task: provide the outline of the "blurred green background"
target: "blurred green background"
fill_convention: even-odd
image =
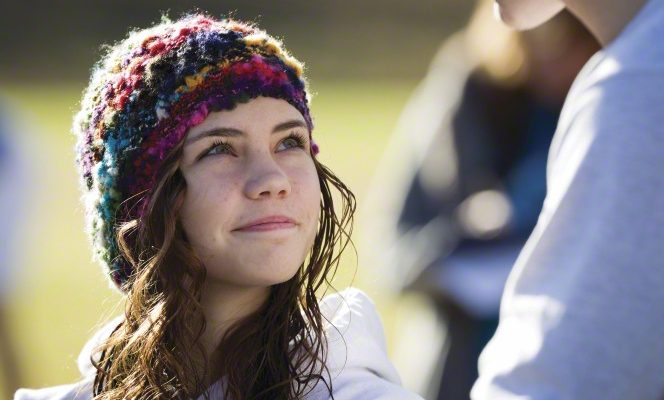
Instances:
[[[357,195],[360,214],[365,207],[364,195],[401,110],[442,40],[464,24],[472,2],[462,0],[370,1],[269,1],[182,2],[154,1],[113,1],[15,2],[4,5],[0,18],[0,92],[19,108],[18,118],[25,120],[28,129],[20,133],[28,138],[31,200],[23,223],[19,279],[8,305],[10,331],[17,356],[22,387],[39,387],[70,382],[77,379],[76,357],[85,341],[102,322],[122,311],[122,299],[108,284],[99,267],[91,262],[91,253],[83,228],[83,216],[73,155],[74,139],[69,132],[72,116],[76,111],[92,65],[100,57],[99,45],[121,39],[130,27],[144,27],[158,21],[163,11],[176,18],[184,11],[198,8],[216,16],[232,14],[239,18],[256,21],[264,29],[282,39],[293,54],[305,62],[314,97],[311,110],[316,124],[315,136],[321,148],[320,158],[338,174]],[[352,283],[367,291],[376,300],[386,326],[388,342],[391,347],[394,321],[389,295],[376,283],[370,269],[363,268],[363,248],[357,247],[358,257],[348,250],[335,283],[338,289]],[[0,381],[0,393],[6,393],[7,384]],[[356,225],[355,238],[362,233],[362,225]]]

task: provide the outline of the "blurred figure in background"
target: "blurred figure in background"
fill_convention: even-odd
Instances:
[[[477,376],[477,361],[481,351],[497,328],[500,299],[506,278],[520,251],[536,223],[546,192],[545,178],[547,154],[563,102],[575,76],[599,46],[591,34],[569,13],[564,13],[536,30],[518,33],[504,27],[492,17],[492,1],[480,1],[466,29],[445,43],[403,114],[372,189],[372,196],[381,201],[367,201],[373,207],[382,202],[369,222],[371,245],[382,266],[390,267],[393,289],[413,291],[424,295],[432,301],[445,329],[438,362],[425,394],[443,400],[468,399],[470,390]]]
[[[23,230],[22,212],[25,208],[27,198],[25,197],[27,163],[23,159],[22,139],[17,135],[20,133],[15,120],[16,114],[6,101],[0,100],[0,219],[3,225],[0,231],[0,387],[4,388],[0,394],[0,398],[11,398],[15,390],[19,387],[21,378],[20,367],[17,361],[15,344],[12,338],[10,321],[8,315],[8,307],[16,285],[19,273],[22,269],[21,260],[20,235]]]
[[[516,29],[530,29],[549,20],[567,8],[593,33],[602,47],[581,70],[567,96],[552,143],[547,164],[547,193],[536,225],[511,271],[502,296],[498,329],[479,358],[479,377],[471,391],[472,400],[542,400],[547,399],[664,400],[664,313],[664,262],[661,257],[664,240],[664,125],[662,119],[664,96],[664,0],[495,0],[497,13],[503,22]]]

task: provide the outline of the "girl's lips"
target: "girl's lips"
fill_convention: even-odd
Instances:
[[[246,224],[234,230],[243,232],[252,231],[267,231],[292,228],[296,226],[296,222],[288,217],[279,215],[275,215],[257,219]]]
[[[267,223],[257,224],[238,229],[238,231],[244,232],[265,231],[270,231],[274,230],[287,229],[295,227],[295,224],[291,222],[273,222]]]

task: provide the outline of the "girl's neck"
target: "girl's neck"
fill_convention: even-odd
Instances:
[[[260,308],[268,298],[270,291],[270,287],[244,287],[208,280],[203,290],[201,304],[206,320],[206,328],[201,338],[201,342],[205,351],[206,356],[210,359],[218,348],[220,341],[233,324]]]
[[[617,37],[636,15],[647,2],[649,0],[563,0],[570,11],[583,22],[604,47],[610,43]]]

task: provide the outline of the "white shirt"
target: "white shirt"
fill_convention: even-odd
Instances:
[[[337,293],[326,296],[320,302],[321,313],[333,324],[326,331],[328,343],[328,355],[327,366],[331,374],[335,400],[341,400],[401,400],[422,399],[419,396],[401,387],[399,375],[388,358],[382,324],[379,316],[373,303],[367,295],[359,289],[349,288]],[[76,383],[41,389],[19,389],[15,395],[15,400],[40,400],[44,399],[73,400],[88,400],[92,398],[92,384],[94,380],[94,369],[89,360],[91,351],[99,341],[107,337],[120,320],[119,316],[97,332],[85,345],[78,359],[79,366],[83,379]],[[328,399],[329,395],[324,384],[320,383],[305,399],[310,400],[319,400]],[[221,399],[222,393],[221,379],[207,389],[213,399]]]

